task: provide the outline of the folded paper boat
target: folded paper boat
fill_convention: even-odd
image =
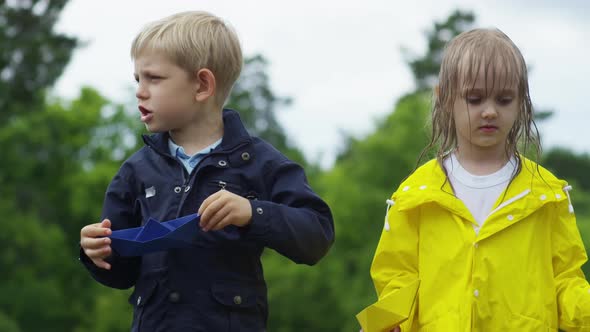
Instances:
[[[410,316],[414,307],[420,281],[416,280],[407,286],[399,289],[389,294],[360,312],[356,317],[364,332],[388,332],[395,327],[407,320]]]
[[[118,254],[122,256],[140,256],[148,253],[166,250],[176,248],[184,248],[193,246],[195,235],[198,230],[198,222],[200,218],[197,213],[164,222],[159,222],[154,219],[150,218],[144,226],[113,231],[110,237],[112,249]]]

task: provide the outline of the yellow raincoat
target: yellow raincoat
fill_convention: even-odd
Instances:
[[[569,195],[567,183],[558,179],[549,171],[522,157],[522,169],[498,200],[477,235],[473,226],[477,224],[466,206],[452,194],[452,189],[437,161],[432,160],[415,171],[392,196],[384,227],[371,268],[371,274],[380,300],[419,279],[420,283],[412,314],[401,326],[403,332],[414,331],[430,332],[435,331],[459,332],[468,331],[544,331],[590,331],[590,287],[580,268],[588,258],[578,230]]]

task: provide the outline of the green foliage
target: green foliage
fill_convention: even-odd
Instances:
[[[432,88],[438,80],[438,74],[442,60],[442,56],[445,45],[454,37],[462,32],[470,29],[473,25],[475,21],[475,16],[473,12],[469,11],[455,10],[444,22],[434,22],[433,28],[426,33],[427,43],[427,52],[422,56],[410,55],[407,50],[403,50],[406,54],[407,62],[414,75],[416,86],[418,90],[427,90]]]
[[[0,265],[12,267],[3,273],[0,292],[6,296],[0,297],[0,309],[15,320],[24,331],[71,331],[92,306],[95,294],[89,286],[92,282],[77,260],[78,252],[79,231],[82,226],[97,221],[106,186],[118,168],[122,158],[135,148],[135,142],[122,143],[134,126],[127,125],[127,131],[121,130],[127,116],[121,107],[111,105],[95,91],[85,87],[77,99],[69,103],[58,100],[48,102],[46,106],[35,113],[22,114],[4,125],[0,131],[0,142],[5,148],[0,165],[10,171],[0,173],[2,185],[0,189],[4,198],[0,207],[0,213],[9,221],[0,236],[3,248],[0,252]]]
[[[54,83],[59,76],[70,59],[72,51],[77,44],[77,39],[56,33],[52,30],[67,0],[53,0],[49,1],[37,0],[16,0],[8,3],[2,2],[0,9],[0,109],[5,110],[9,107],[12,111],[0,113],[0,122],[4,122],[9,118],[18,114],[35,112],[34,106],[43,105],[43,91]]]
[[[271,89],[267,72],[268,61],[260,54],[245,58],[245,64],[242,73],[240,77],[234,86],[225,107],[237,110],[240,114],[241,118],[251,135],[257,136],[267,141],[291,159],[303,165],[308,165],[302,152],[291,144],[287,138],[283,128],[279,123],[276,116],[277,110],[291,104],[291,98],[277,96]]]
[[[5,221],[0,236],[0,331],[14,332],[27,331],[121,332],[130,329],[131,307],[127,302],[130,291],[111,290],[94,282],[77,260],[80,227],[98,221],[105,189],[123,160],[140,146],[139,135],[143,130],[141,123],[125,111],[123,106],[111,103],[91,88],[82,88],[79,96],[71,101],[47,98],[44,90],[52,84],[69,58],[76,40],[52,33],[53,24],[66,1],[11,1],[12,5],[0,5],[0,128],[0,143],[3,147],[0,165],[0,212]],[[251,132],[267,140],[289,156],[306,166],[312,186],[332,207],[336,225],[336,242],[326,258],[314,267],[296,265],[271,250],[266,252],[263,259],[269,290],[270,315],[269,330],[281,332],[302,331],[354,331],[359,329],[353,315],[376,299],[368,271],[383,223],[386,200],[403,179],[414,169],[429,132],[426,123],[430,109],[430,95],[422,90],[438,70],[441,43],[471,23],[474,14],[456,11],[446,22],[436,23],[429,37],[429,50],[426,55],[409,61],[419,86],[418,92],[407,94],[398,101],[393,112],[377,121],[375,131],[364,138],[347,138],[347,145],[332,169],[325,171],[306,163],[300,150],[292,146],[276,118],[278,109],[289,104],[289,99],[274,95],[268,80],[266,61],[260,55],[247,59],[245,69],[227,105],[237,109]],[[572,194],[582,235],[588,246],[590,239],[590,181],[586,171],[590,165],[590,157],[565,150],[552,150],[544,158],[542,164],[572,183],[576,189]]]
[[[576,154],[575,152],[562,148],[554,148],[545,153],[543,159],[543,165],[547,168],[553,171],[560,176],[570,181],[576,182],[583,190],[590,191],[590,176],[587,174],[590,169],[590,156],[587,154]]]
[[[406,95],[398,103],[393,113],[378,122],[376,132],[361,140],[352,140],[348,150],[342,155],[334,168],[320,175],[314,183],[314,187],[332,208],[336,225],[336,242],[328,255],[317,266],[310,268],[291,266],[276,255],[265,256],[265,273],[269,286],[270,319],[269,330],[285,332],[296,331],[352,331],[358,328],[354,315],[364,307],[375,300],[374,290],[369,275],[369,268],[383,223],[385,203],[402,179],[414,169],[417,157],[426,142],[426,121],[430,108],[430,97],[424,93]]]

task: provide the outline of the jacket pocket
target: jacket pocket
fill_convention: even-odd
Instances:
[[[208,182],[209,191],[212,193],[216,192],[222,189],[224,189],[233,193],[241,196],[245,195],[246,191],[243,185],[240,184],[239,181],[231,179],[216,179]]]
[[[229,324],[231,332],[244,331],[265,331],[267,315],[266,310],[266,289],[265,285],[220,281],[212,283],[211,289],[213,298],[227,310],[228,314]]]
[[[542,321],[531,317],[520,314],[513,313],[510,322],[510,328],[517,330],[527,331],[550,332],[554,332],[558,331],[557,327],[553,327]]]
[[[154,280],[150,280],[148,281],[141,281],[137,283],[134,290],[130,296],[128,300],[130,304],[134,306],[133,317],[132,331],[141,331],[141,325],[144,308],[149,302],[152,296],[155,292],[157,287],[157,282]]]

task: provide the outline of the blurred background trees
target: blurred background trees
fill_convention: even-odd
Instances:
[[[0,143],[3,147],[0,159],[0,214],[3,218],[0,236],[0,331],[66,331],[87,332],[128,331],[131,318],[131,307],[127,302],[128,291],[115,291],[94,283],[77,260],[80,227],[96,220],[100,213],[104,190],[124,159],[139,146],[143,127],[129,107],[108,100],[90,87],[81,87],[78,97],[68,101],[46,93],[61,73],[79,42],[75,38],[55,33],[53,27],[66,1],[0,1]],[[329,254],[315,267],[299,266],[269,250],[264,255],[265,272],[269,287],[270,314],[269,331],[354,331],[359,329],[353,315],[376,299],[368,271],[381,229],[385,210],[385,201],[404,177],[416,167],[417,158],[428,137],[427,121],[431,103],[431,87],[435,84],[444,44],[455,35],[475,25],[475,13],[455,10],[445,21],[435,22],[426,35],[427,49],[424,55],[413,55],[407,50],[403,51],[415,78],[415,89],[400,98],[387,115],[376,121],[373,132],[363,137],[345,137],[345,145],[332,168],[323,170],[317,165],[305,159],[300,149],[291,143],[275,115],[291,102],[289,97],[277,96],[273,91],[267,75],[268,63],[261,54],[246,58],[244,71],[227,104],[239,110],[248,128],[306,167],[311,185],[329,202],[335,216],[337,240]],[[590,156],[563,149],[551,149],[542,156],[542,164],[571,182],[576,189],[573,198],[584,240],[590,239],[590,193]]]

